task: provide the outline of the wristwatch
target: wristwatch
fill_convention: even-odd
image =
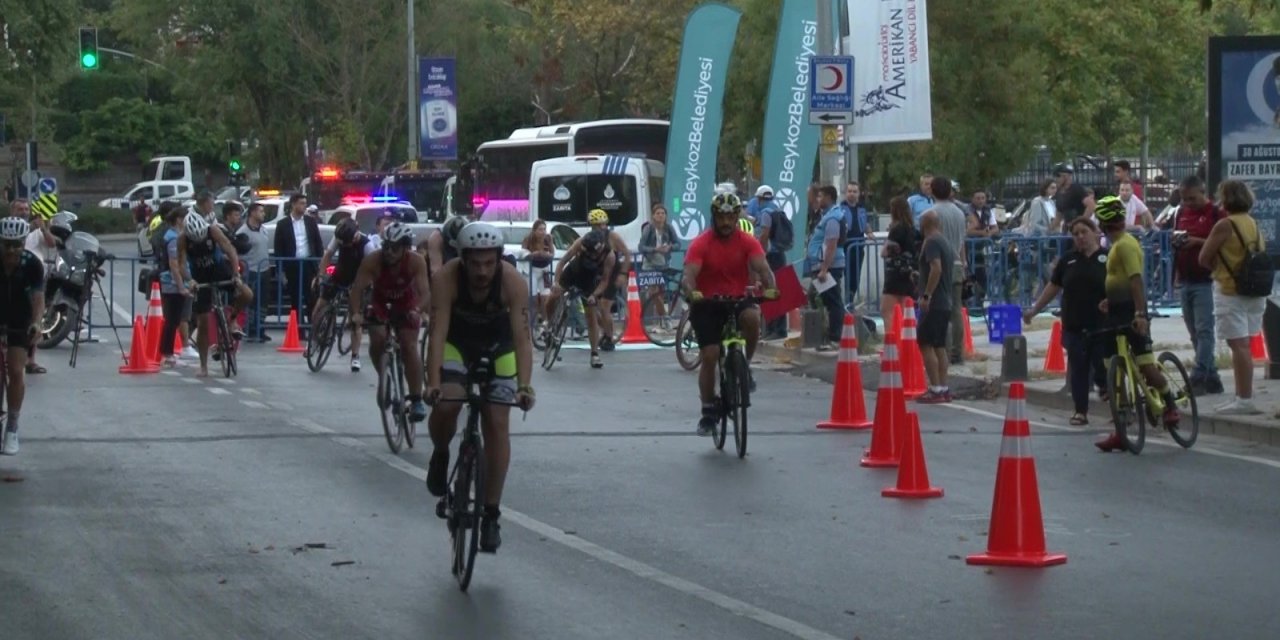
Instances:
[[[931,298],[931,294],[924,294],[921,296],[921,300],[927,301]]]

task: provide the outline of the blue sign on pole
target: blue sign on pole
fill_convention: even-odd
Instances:
[[[850,56],[813,56],[811,60],[811,68],[809,88],[810,108],[810,123],[815,124],[851,124],[853,115],[853,87],[854,59]]]
[[[419,58],[419,75],[420,157],[426,160],[456,160],[458,155],[456,67],[454,58],[425,58]]]
[[[51,177],[44,177],[39,182],[38,187],[38,191],[43,194],[57,193],[57,183],[55,179]]]

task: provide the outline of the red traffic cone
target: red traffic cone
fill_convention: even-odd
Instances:
[[[1030,446],[1030,433],[1023,382],[1013,382],[1010,387],[1008,407],[1004,427],[988,536],[988,548],[985,553],[970,555],[966,560],[967,564],[1027,567],[1042,567],[1066,563],[1066,554],[1049,554],[1046,550],[1035,463]]]
[[[896,486],[883,489],[882,496],[889,497],[918,499],[923,498],[935,498],[943,496],[943,489],[930,486],[920,431],[918,414],[909,412],[907,421],[906,436]]]
[[[160,345],[164,322],[162,308],[160,286],[158,282],[153,282],[148,303],[148,311],[144,326],[145,330],[145,338],[144,345],[150,361],[158,364],[161,360]]]
[[[902,394],[902,384],[900,366],[898,359],[898,334],[891,333],[887,335],[882,359],[876,405],[876,412],[870,448],[866,450],[860,464],[865,467],[896,467],[899,462],[902,437],[901,433],[905,426],[906,416],[905,400]]]
[[[643,329],[642,308],[637,283],[634,272],[628,275],[627,303],[628,321],[626,329],[620,340],[620,344],[639,344],[651,342]]]
[[[1049,345],[1044,361],[1043,370],[1050,373],[1066,373],[1065,353],[1062,342],[1062,330],[1061,321],[1055,321],[1052,327]]]
[[[130,353],[126,358],[125,364],[117,370],[122,374],[138,374],[157,373],[160,369],[159,365],[151,361],[146,350],[146,336],[142,316],[135,316]]]
[[[289,354],[303,353],[305,350],[300,341],[297,313],[297,310],[291,310],[288,321],[285,338],[282,345],[276,350],[281,353],[291,353]]]
[[[962,313],[964,333],[964,353],[965,357],[971,357],[976,356],[976,351],[973,339],[969,317],[968,313]]]
[[[891,333],[901,336],[903,329],[903,310],[901,304],[895,304],[893,309],[891,321],[889,330],[886,332],[886,336]]]
[[[906,399],[913,399],[923,395],[926,390],[925,381],[926,377],[922,354],[917,341],[917,325],[915,307],[911,299],[907,297],[900,343],[903,377],[903,394]]]
[[[1255,363],[1267,363],[1269,359],[1262,333],[1258,333],[1251,338],[1251,355]]]
[[[872,423],[867,419],[863,391],[860,366],[858,359],[855,318],[849,312],[845,316],[833,390],[829,421],[818,422],[817,429],[863,429],[870,428]]]

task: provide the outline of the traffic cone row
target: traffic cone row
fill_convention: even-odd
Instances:
[[[855,319],[852,314],[846,313],[844,320],[829,420],[817,424],[818,429],[867,429],[872,424],[867,418],[862,386],[861,371],[857,353],[858,345],[856,336]]]
[[[628,311],[628,320],[626,329],[620,340],[620,344],[638,344],[651,342],[643,329],[642,308],[635,273],[631,272],[628,277],[627,301]]]
[[[962,318],[964,333],[964,354],[966,358],[976,356],[976,351],[973,339],[969,317],[968,313],[962,313]]]
[[[911,298],[907,298],[903,324],[901,336],[901,342],[899,354],[902,360],[903,380],[903,394],[906,399],[913,399],[924,395],[926,388],[926,377],[922,354],[917,339],[917,325],[915,307]]]
[[[144,344],[149,361],[157,364],[161,363],[160,345],[164,322],[162,308],[160,286],[158,282],[153,282],[148,303],[148,311],[145,324],[145,337]]]
[[[146,334],[142,316],[138,314],[135,318],[132,335],[130,353],[125,359],[125,363],[117,370],[122,374],[140,374],[157,373],[160,369],[159,364],[151,361],[146,351]]]
[[[898,466],[903,437],[900,433],[905,429],[906,415],[906,407],[902,389],[902,376],[898,357],[899,339],[897,334],[891,333],[886,336],[881,365],[874,424],[870,448],[865,451],[860,463],[863,467],[893,467]]]
[[[1062,341],[1062,328],[1061,321],[1055,321],[1052,327],[1049,345],[1045,357],[1043,368],[1044,371],[1050,373],[1066,373],[1066,368],[1065,353]]]
[[[1269,361],[1269,358],[1262,332],[1253,336],[1251,340],[1251,355],[1255,363],[1265,363]]]
[[[920,432],[919,419],[917,413],[911,412],[908,416],[905,432],[906,438],[898,471],[897,485],[882,490],[882,496],[915,499],[943,497],[943,489],[931,486],[928,475],[926,461]]]

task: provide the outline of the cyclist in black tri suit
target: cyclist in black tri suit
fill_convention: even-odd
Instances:
[[[460,232],[468,223],[468,219],[461,215],[455,215],[445,222],[441,229],[430,235],[424,243],[426,250],[429,277],[434,279],[435,274],[440,272],[443,266],[459,256],[456,242]]]
[[[378,243],[358,230],[358,224],[353,220],[348,218],[341,221],[335,228],[334,237],[321,260],[316,281],[321,290],[311,317],[316,318],[339,295],[344,295],[354,282],[363,259],[378,249]],[[362,332],[354,325],[350,325],[351,337],[351,358],[350,367],[352,372],[360,372],[361,364],[359,357]],[[327,275],[336,253],[337,257],[335,269],[331,277]]]
[[[6,423],[0,431],[0,454],[15,455],[19,452],[18,430],[20,414],[25,394],[25,369],[28,347],[33,344],[40,331],[40,324],[44,311],[44,267],[40,258],[24,249],[26,239],[30,232],[30,225],[20,217],[0,218],[0,252],[0,331],[4,331],[6,339],[7,389],[0,389],[6,396]]]
[[[574,242],[557,265],[556,274],[547,305],[549,317],[555,317],[559,303],[566,288],[572,287],[578,289],[585,298],[586,316],[591,354],[590,359],[591,367],[598,369],[604,366],[599,354],[600,336],[600,319],[596,309],[610,285],[608,274],[613,274],[617,261],[616,254],[611,250],[607,236],[594,229]]]
[[[189,212],[184,221],[184,231],[178,240],[179,265],[191,272],[184,280],[192,285],[226,281],[233,281],[232,285],[223,285],[223,289],[234,293],[231,312],[227,316],[228,324],[237,339],[244,335],[234,319],[246,307],[253,297],[252,290],[239,278],[239,261],[234,246],[218,225],[211,225],[205,217],[198,212]],[[209,288],[200,288],[191,309],[198,323],[197,349],[199,353],[200,367],[197,377],[208,377],[207,365],[210,341],[210,313],[213,309],[213,290]],[[226,308],[217,311],[227,313]]]
[[[484,355],[492,362],[494,378],[487,391],[490,400],[517,404],[527,411],[534,405],[534,390],[530,385],[533,363],[533,349],[530,337],[529,294],[526,280],[513,266],[502,260],[503,236],[498,228],[490,224],[479,222],[468,224],[459,234],[457,243],[462,255],[444,266],[431,285],[435,294],[427,362],[427,398],[433,402],[441,398],[464,398],[469,363]],[[500,545],[499,506],[510,456],[509,428],[510,406],[503,404],[485,404],[481,417],[486,459],[486,502],[480,530],[480,550],[493,553]],[[449,458],[449,444],[456,431],[461,403],[436,403],[428,420],[433,447],[426,482],[431,495],[442,497],[446,494]]]

